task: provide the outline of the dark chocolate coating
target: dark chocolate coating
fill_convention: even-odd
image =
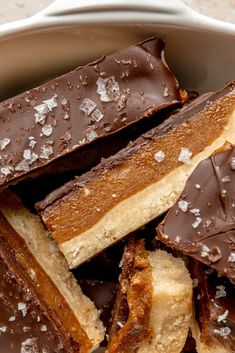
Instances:
[[[27,175],[60,157],[92,142],[115,132],[167,106],[174,105],[180,98],[178,83],[163,59],[163,52],[164,44],[161,39],[153,38],[134,46],[100,59],[95,62],[79,68],[67,74],[31,90],[21,94],[0,104],[0,185],[4,185],[23,175]]]
[[[31,283],[30,279],[17,262],[12,251],[0,236],[0,349],[1,353],[26,353],[31,352],[66,353],[72,350],[66,348],[60,332],[56,327],[55,323],[50,320],[49,308],[48,310],[37,297],[36,290]]]
[[[164,220],[158,227],[158,239],[175,249],[184,253],[212,267],[217,270],[219,274],[227,276],[231,282],[235,283],[235,147],[229,146],[223,151],[213,155],[209,158],[201,162],[188,179],[185,188],[178,201],[168,213]],[[180,205],[182,200],[188,202],[188,210],[183,211]]]
[[[210,345],[217,341],[228,349],[232,349],[232,352],[235,352],[235,308],[234,304],[235,292],[235,286],[230,283],[225,277],[219,277],[216,272],[206,267],[197,261],[193,259],[190,263],[190,271],[195,284],[194,293],[194,298],[197,322],[198,322],[201,334],[201,340],[207,344]],[[226,312],[225,320],[221,320]]]

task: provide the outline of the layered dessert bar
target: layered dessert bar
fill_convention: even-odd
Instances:
[[[99,318],[99,312],[94,305],[82,292],[73,275],[69,272],[67,264],[54,241],[48,235],[38,217],[31,214],[21,203],[17,196],[6,190],[0,196],[0,323],[0,342],[1,352],[26,353],[30,352],[63,353],[87,353],[98,347],[104,336],[104,330],[103,325]]]
[[[70,268],[74,268],[131,232],[152,220],[166,211],[177,201],[185,186],[187,179],[200,162],[208,157],[227,142],[235,144],[235,82],[233,81],[217,92],[204,94],[167,119],[164,123],[143,135],[118,153],[102,162],[89,172],[73,180],[51,193],[42,201],[36,205],[44,223],[49,230],[67,259]],[[225,189],[231,184],[224,182]],[[229,262],[229,266],[233,266],[233,259]],[[229,242],[223,246],[230,248]],[[219,262],[214,262],[216,267]],[[209,259],[206,255],[203,259]],[[199,192],[195,186],[195,191]],[[195,229],[195,233],[200,229]]]
[[[122,261],[122,271],[120,279],[120,286],[113,312],[111,329],[109,333],[109,343],[107,353],[114,353],[150,352],[157,353],[180,353],[184,346],[188,334],[192,311],[192,282],[188,271],[182,259],[173,257],[172,255],[162,250],[146,251],[143,240],[136,240],[132,238],[127,242]]]
[[[45,166],[63,156],[68,156],[71,152],[82,148],[122,129],[144,118],[150,117],[153,113],[175,104],[183,99],[176,79],[165,62],[163,50],[164,44],[160,38],[152,38],[134,46],[101,58],[90,64],[80,67],[69,73],[6,101],[0,103],[0,186],[12,182],[17,178],[30,175],[33,171],[38,173]]]

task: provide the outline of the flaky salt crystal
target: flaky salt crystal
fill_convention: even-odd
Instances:
[[[88,130],[86,133],[86,139],[90,142],[94,140],[97,136],[97,133],[93,130]]]
[[[35,122],[41,124],[43,126],[45,124],[47,115],[36,113],[34,114],[35,118]]]
[[[48,160],[50,156],[51,155],[53,154],[53,150],[51,146],[47,146],[43,145],[41,148],[41,154],[38,156],[42,159],[46,159]]]
[[[20,303],[22,302],[18,303],[18,310],[22,312],[23,317],[25,317],[27,314],[27,307],[25,303]]]
[[[0,149],[1,151],[5,149],[6,148],[9,143],[10,145],[11,140],[8,138],[2,138],[4,139],[0,140]]]
[[[24,158],[21,162],[16,165],[15,170],[18,171],[25,171],[25,172],[29,171],[29,164]]]
[[[235,262],[235,252],[231,252],[231,253],[228,259],[228,262]]]
[[[49,111],[52,111],[54,107],[55,108],[58,107],[57,100],[57,95],[55,94],[52,98],[44,101],[42,102],[48,107]]]
[[[38,339],[36,338],[29,338],[27,339],[21,343],[21,349],[20,353],[39,353],[37,342]]]
[[[80,109],[80,110],[84,111],[87,115],[90,115],[92,111],[96,108],[96,103],[92,101],[92,100],[88,98],[84,98],[84,99],[79,107]]]
[[[97,92],[100,96],[100,100],[104,102],[109,102],[117,100],[120,94],[120,90],[118,82],[115,80],[114,76],[111,76],[111,77],[103,79],[100,76],[96,82],[97,86]]]
[[[227,309],[223,314],[218,316],[217,321],[218,322],[220,322],[226,320],[227,316],[228,316],[229,312]]]
[[[34,110],[36,110],[36,112],[40,115],[45,115],[49,112],[49,108],[48,108],[47,104],[43,103],[41,104],[40,104],[36,106],[34,106]]]
[[[179,202],[178,200],[178,207],[179,207],[181,211],[186,212],[188,211],[188,207],[189,203],[188,202],[184,200],[180,200]]]
[[[42,129],[42,133],[46,136],[47,136],[47,137],[51,135],[53,131],[53,129],[51,125],[52,124],[47,124],[49,125],[45,125]]]
[[[91,117],[98,122],[104,117],[104,114],[97,108],[91,113]]]
[[[5,166],[1,168],[1,173],[6,176],[11,174],[14,170],[14,168],[10,166]]]
[[[187,148],[181,148],[179,157],[178,158],[179,161],[187,165],[191,164],[191,160],[190,160],[192,156],[192,152]]]
[[[203,244],[202,246],[201,257],[206,257],[210,255],[210,250],[207,246]]]
[[[165,158],[165,154],[164,152],[160,150],[161,151],[159,151],[155,153],[154,154],[154,159],[159,163],[161,163]]]
[[[216,291],[215,295],[215,299],[218,299],[222,297],[226,297],[226,293],[225,288],[223,285],[218,285],[220,286],[216,286],[217,291]]]
[[[213,332],[220,335],[220,336],[225,337],[229,335],[230,335],[231,331],[232,330],[228,327],[223,327],[219,329],[214,329]]]

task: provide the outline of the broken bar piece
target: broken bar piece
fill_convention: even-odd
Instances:
[[[217,270],[219,274],[227,276],[235,284],[235,147],[231,146],[226,146],[221,150],[202,161],[190,176],[182,193],[176,204],[174,205],[158,228],[158,239],[162,241],[167,245],[192,257],[208,265]]]
[[[181,101],[181,95],[177,81],[165,62],[163,53],[164,43],[160,38],[152,38],[134,46],[122,50],[82,67],[31,90],[21,94],[0,104],[0,186],[12,182],[16,179],[32,173],[62,156],[66,155],[101,138],[111,134],[141,119],[149,117],[155,112]]]
[[[50,239],[39,219],[24,208],[17,196],[6,190],[0,195],[0,334],[0,342],[1,352],[25,353],[30,352],[65,353],[87,353],[98,347],[104,336],[104,329],[99,317],[99,313],[92,302],[83,294],[73,275],[69,272],[67,264],[54,241]]]
[[[196,99],[177,113],[169,118],[162,124],[146,133],[115,155],[102,162],[89,172],[73,180],[50,194],[36,206],[47,228],[51,231],[52,235],[59,245],[69,264],[70,269],[77,266],[139,227],[147,223],[169,209],[175,203],[182,192],[189,176],[197,165],[228,141],[235,144],[235,82],[231,82],[219,91],[214,93],[208,93]]]
[[[190,260],[190,270],[194,285],[195,318],[192,323],[192,331],[197,343],[197,349],[198,353],[202,353],[206,352],[211,353],[230,353],[235,352],[235,309],[234,305],[235,293],[235,286],[230,283],[225,277],[219,277],[214,269],[212,269],[205,266],[196,260]]]
[[[122,264],[122,273],[120,279],[120,286],[113,312],[111,329],[109,333],[109,344],[107,353],[142,353],[146,352],[151,353],[180,353],[184,346],[188,334],[192,311],[192,281],[182,259],[176,258],[162,250],[146,251],[143,240],[137,240],[130,238],[125,249]]]

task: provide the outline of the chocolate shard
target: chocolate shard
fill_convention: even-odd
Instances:
[[[177,81],[165,62],[163,52],[164,44],[160,38],[152,38],[137,45],[99,59],[95,62],[79,68],[54,80],[19,95],[0,104],[0,185],[5,185],[19,177],[27,175],[69,153],[121,129],[166,107],[181,101],[181,96]]]
[[[203,265],[196,260],[190,260],[190,270],[194,285],[195,316],[195,320],[193,320],[192,331],[197,343],[197,349],[199,353],[202,353],[206,351],[213,353],[214,352],[228,353],[235,352],[235,310],[234,306],[235,290],[235,286],[224,277],[219,277],[216,272],[216,271]]]
[[[182,192],[188,177],[199,162],[209,156],[227,141],[235,144],[235,82],[231,82],[219,91],[203,95],[169,118],[162,124],[146,133],[115,155],[102,162],[89,172],[73,180],[51,193],[41,202],[36,205],[47,228],[52,231],[52,235],[59,245],[71,268],[75,267],[98,253],[134,230],[139,228],[166,211],[175,203]]]
[[[82,292],[75,279],[69,271],[66,263],[56,245],[49,237],[38,218],[29,212],[15,195],[6,190],[0,195],[0,317],[0,342],[1,352],[25,353],[30,352],[65,353],[87,353],[99,345],[104,335],[103,325],[99,319],[99,314],[94,305]]]
[[[202,161],[190,176],[182,193],[176,204],[174,205],[158,228],[158,239],[175,249],[184,253],[210,266],[218,271],[221,275],[225,275],[235,284],[235,187],[235,147],[231,146],[225,146],[223,150]]]
[[[142,353],[146,352],[153,353],[157,352],[172,353],[180,353],[184,346],[188,333],[192,310],[192,282],[189,274],[182,260],[174,258],[172,255],[160,250],[152,251],[146,251],[143,240],[137,240],[130,238],[125,249],[122,264],[122,273],[120,279],[120,288],[117,295],[112,317],[112,325],[109,335],[108,353],[130,353],[135,352]],[[179,284],[179,277],[181,280]]]

